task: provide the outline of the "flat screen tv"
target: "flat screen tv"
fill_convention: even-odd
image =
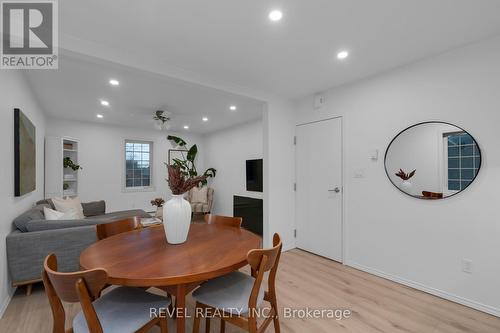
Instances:
[[[246,160],[246,187],[247,191],[263,192],[263,159],[256,159],[252,160]]]

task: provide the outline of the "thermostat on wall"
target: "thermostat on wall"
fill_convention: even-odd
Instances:
[[[325,98],[322,94],[318,94],[314,96],[314,108],[317,109],[321,108],[324,104],[325,102]]]

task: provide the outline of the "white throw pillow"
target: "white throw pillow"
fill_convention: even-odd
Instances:
[[[208,204],[208,187],[204,186],[200,188],[198,187],[194,187],[191,191],[191,203],[197,203]]]
[[[66,212],[65,213],[58,211],[45,207],[44,208],[44,215],[46,220],[71,220],[78,219],[78,214],[74,209],[70,209]]]
[[[52,198],[52,201],[57,211],[65,213],[72,209],[76,212],[77,216],[78,219],[82,219],[86,217],[84,216],[83,212],[83,208],[80,201],[79,197],[69,198],[71,197],[66,197],[65,199],[61,198]]]

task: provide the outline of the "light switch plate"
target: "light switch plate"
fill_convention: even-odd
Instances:
[[[354,172],[354,178],[364,178],[365,176],[365,169],[355,169]]]
[[[472,261],[467,259],[462,259],[462,270],[463,272],[471,274],[472,272]]]
[[[379,150],[377,149],[375,149],[370,152],[370,159],[374,161],[377,161],[379,156]]]
[[[325,98],[324,95],[320,94],[316,94],[314,97],[314,108],[317,109],[318,109],[324,106],[325,102]]]

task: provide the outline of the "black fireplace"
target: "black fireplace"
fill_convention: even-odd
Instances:
[[[233,196],[233,216],[238,217],[243,217],[243,222],[242,227],[259,235],[263,236],[263,201],[264,200],[260,199],[238,196]]]

